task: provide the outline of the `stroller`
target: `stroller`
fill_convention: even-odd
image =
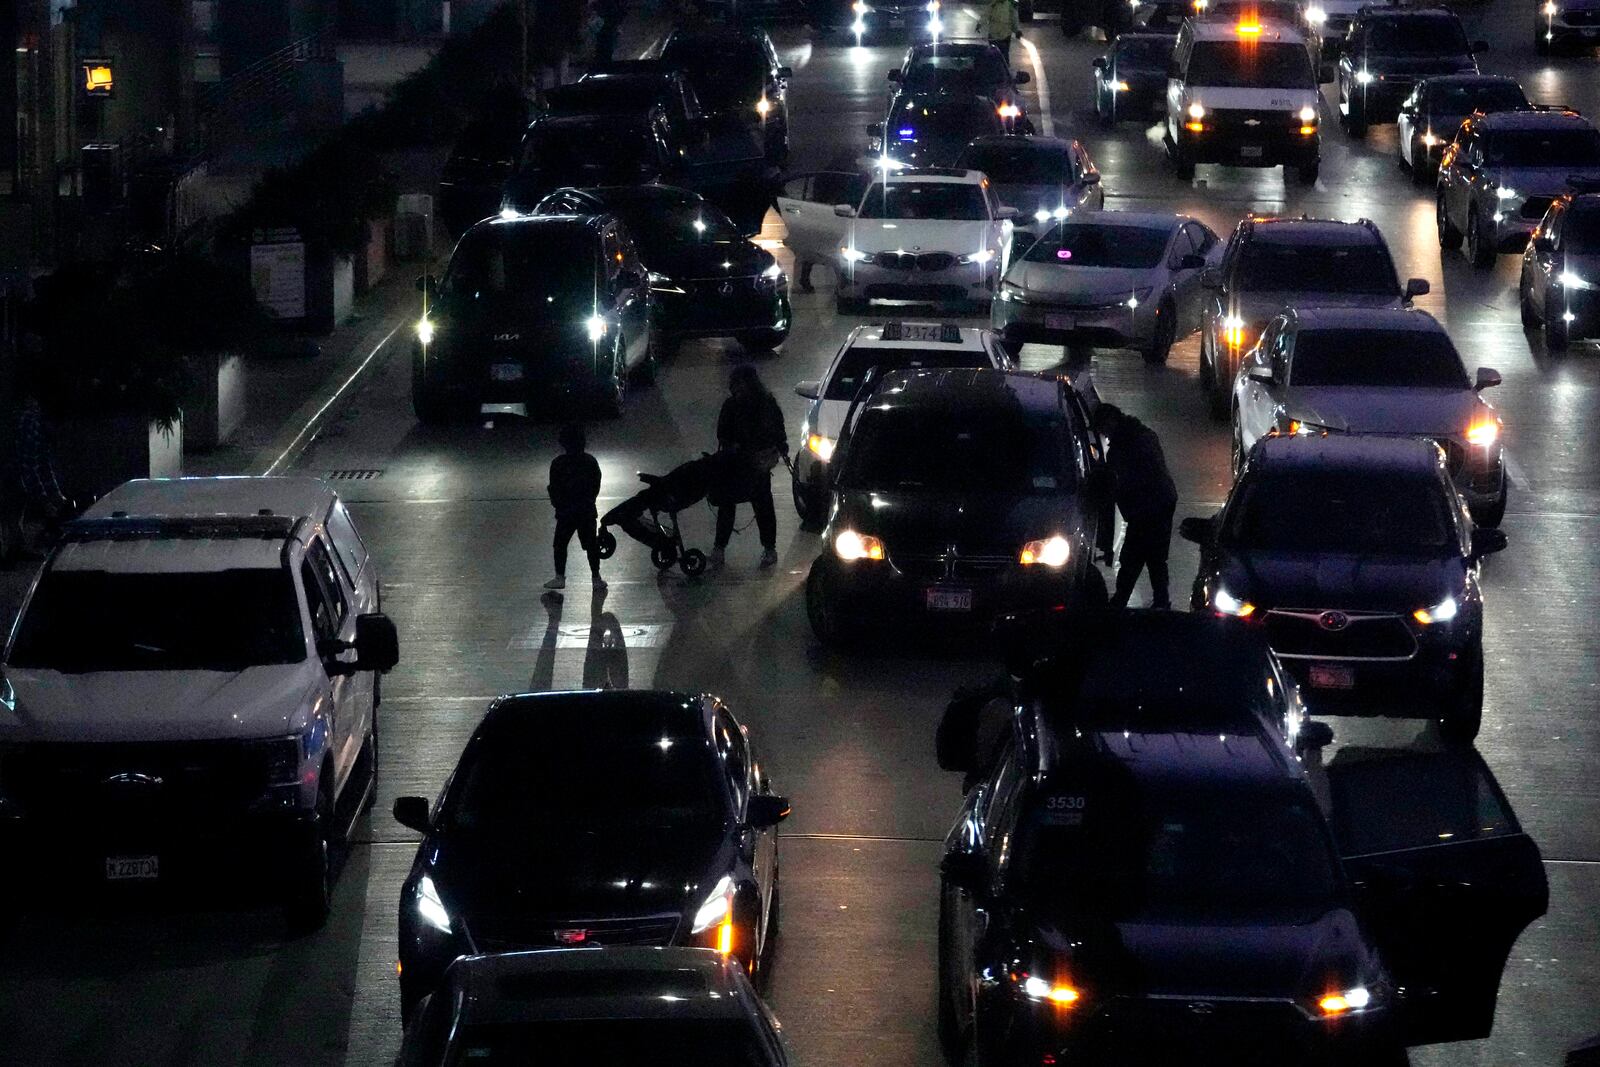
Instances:
[[[708,558],[702,550],[684,547],[678,517],[680,512],[709,497],[714,505],[727,502],[736,477],[738,459],[731,453],[706,454],[680,465],[664,475],[639,474],[647,487],[601,516],[597,542],[598,555],[604,559],[614,556],[619,540],[609,528],[615,526],[650,549],[651,562],[662,572],[678,565],[686,576],[696,576],[704,572]]]

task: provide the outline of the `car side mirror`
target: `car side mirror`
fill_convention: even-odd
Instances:
[[[1248,379],[1269,384],[1275,382],[1275,376],[1271,365],[1253,364],[1245,371]]]
[[[776,73],[777,80],[786,80],[793,77],[793,69],[789,66],[785,65],[777,68]]]
[[[1223,277],[1220,267],[1209,266],[1202,269],[1200,277],[1200,282],[1203,287],[1209,290],[1221,290],[1223,286]]]
[[[805,380],[798,383],[795,388],[796,394],[802,398],[810,400],[818,400],[821,390],[821,382],[817,380]]]
[[[836,216],[843,218],[851,218],[855,217],[855,208],[848,204],[836,204],[833,209]]]
[[[1208,267],[1205,259],[1201,254],[1191,252],[1183,255],[1180,259],[1178,265],[1178,270],[1204,270]]]
[[[887,72],[886,78],[890,82],[897,83],[901,81],[902,73],[899,69],[892,69]]]
[[[946,855],[941,864],[941,873],[947,883],[977,896],[987,896],[990,888],[990,881],[987,865],[981,856],[973,853],[958,852]]]
[[[393,622],[387,615],[379,613],[370,613],[357,616],[355,623],[355,637],[353,646],[357,654],[355,669],[359,671],[370,670],[385,673],[393,669],[398,662],[399,654],[397,630]]]
[[[1471,557],[1475,561],[1504,550],[1508,545],[1508,539],[1504,531],[1496,528],[1474,527],[1471,536]]]
[[[1018,86],[1030,83],[1031,78],[1028,72],[1019,70],[1013,76],[1013,83]]]
[[[1000,220],[1008,220],[1017,218],[1020,214],[1020,210],[1013,206],[1001,206],[996,213],[996,218]]]
[[[1421,278],[1412,278],[1407,281],[1404,291],[1404,299],[1408,302],[1417,297],[1428,295],[1431,291],[1431,285],[1428,280]]]
[[[792,810],[788,797],[765,794],[756,794],[751,796],[748,803],[746,821],[750,827],[758,829],[768,828],[776,825],[788,817]]]
[[[1215,533],[1215,518],[1192,516],[1181,520],[1179,526],[1179,534],[1183,539],[1201,546],[1208,546],[1213,541]]]
[[[1478,367],[1474,387],[1475,391],[1481,391],[1485,389],[1501,385],[1503,380],[1501,375],[1496,369],[1487,367]]]
[[[1098,185],[1102,180],[1102,175],[1097,171],[1092,171],[1085,174],[1081,180],[1084,185]]]
[[[400,796],[393,802],[393,815],[396,821],[406,828],[425,834],[431,831],[430,805],[426,798],[418,796]]]
[[[1091,64],[1094,70],[1105,71],[1109,68],[1107,58],[1102,56],[1094,58]]]

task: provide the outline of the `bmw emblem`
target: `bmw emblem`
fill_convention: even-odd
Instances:
[[[1319,625],[1325,630],[1332,632],[1341,631],[1348,627],[1350,621],[1348,616],[1344,613],[1339,611],[1325,611],[1318,618]]]

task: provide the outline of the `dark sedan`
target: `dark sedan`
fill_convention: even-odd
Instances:
[[[1126,33],[1117,37],[1108,53],[1093,60],[1095,112],[1102,125],[1109,127],[1120,121],[1141,119],[1148,122],[1160,116],[1165,109],[1168,71],[1173,51],[1173,37],[1164,34],[1150,33]]]
[[[1001,613],[1060,607],[1081,595],[1104,600],[1104,581],[1090,559],[1105,509],[1101,453],[1080,400],[1067,378],[987,369],[956,368],[892,372],[852,406],[830,465],[835,507],[805,588],[808,616],[820,641],[835,644],[868,627],[984,625]]]
[[[950,167],[974,138],[1007,133],[1005,120],[987,97],[964,93],[920,93],[904,90],[895,95],[885,121],[868,127],[870,150],[906,166],[919,168]]]
[[[1033,129],[1026,115],[1026,103],[1018,87],[1028,82],[1030,77],[1026,71],[1011,72],[1006,58],[995,45],[981,41],[934,42],[909,47],[901,67],[888,71],[888,81],[900,91],[916,94],[957,94],[984,96],[996,107],[1008,130],[1020,134]]]
[[[431,807],[423,797],[401,797],[394,804],[395,819],[425,835],[399,897],[399,956],[402,1009],[408,1018],[459,955],[554,947],[679,946],[711,948],[761,977],[778,925],[779,858],[776,827],[790,812],[787,799],[773,794],[744,729],[716,697],[657,691],[586,691],[509,696],[496,700],[474,732],[440,799]]]
[[[1502,531],[1474,527],[1467,505],[1450,481],[1443,450],[1434,443],[1376,435],[1289,435],[1266,437],[1252,449],[1223,509],[1215,519],[1183,519],[1180,535],[1201,545],[1201,562],[1193,594],[1193,607],[1261,624],[1273,649],[1301,683],[1312,711],[1434,718],[1447,738],[1469,742],[1481,728],[1484,683],[1482,558],[1506,546]]]
[[[558,190],[539,203],[535,214],[614,214],[627,226],[649,276],[655,329],[663,346],[689,337],[733,337],[748,351],[770,351],[787,337],[791,313],[787,278],[772,254],[743,237],[724,213],[694,192],[669,186],[645,185]]]
[[[522,406],[568,396],[595,400],[611,413],[620,413],[629,377],[651,378],[656,365],[647,277],[637,251],[623,224],[611,216],[495,217],[477,224],[460,239],[442,278],[424,277],[424,314],[417,324],[412,363],[412,402],[417,417],[426,424],[478,414],[483,405]]]

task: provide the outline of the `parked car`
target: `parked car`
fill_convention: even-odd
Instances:
[[[894,95],[885,121],[867,126],[869,153],[901,168],[950,168],[968,143],[977,137],[1004,135],[1007,131],[1006,120],[988,98],[974,93],[919,93],[906,90]]]
[[[1487,49],[1486,42],[1469,42],[1458,15],[1444,8],[1411,8],[1370,5],[1358,11],[1345,38],[1336,73],[1338,110],[1345,130],[1353,138],[1364,137],[1370,125],[1395,121],[1400,107],[1418,80],[1441,75],[1479,72],[1476,54]]]
[[[424,314],[417,324],[412,353],[412,405],[421,423],[439,423],[477,415],[484,405],[521,406],[568,398],[591,401],[612,414],[620,415],[631,376],[648,382],[659,364],[647,273],[627,228],[612,215],[497,217],[478,223],[460,239],[441,279],[423,278]]]
[[[1099,172],[1085,147],[1080,141],[1031,135],[1027,136],[986,136],[975,138],[962,151],[954,164],[957,169],[980,171],[987,177],[1002,207],[1015,208],[1019,213],[1018,232],[1013,241],[1021,247],[1041,227],[1075,212],[1100,210],[1104,205],[1105,194]]]
[[[901,66],[888,72],[892,98],[902,92],[915,95],[942,94],[985,97],[997,109],[1007,131],[1013,133],[1031,132],[1025,98],[1017,89],[1030,81],[1027,71],[1012,71],[1005,56],[994,45],[984,41],[956,40],[917,44],[908,48]]]
[[[769,34],[759,27],[732,25],[699,25],[673,29],[661,47],[661,60],[682,70],[693,84],[701,103],[716,116],[735,119],[758,137],[768,161],[780,165],[788,159],[789,142],[787,86],[794,72],[780,61]]]
[[[1519,300],[1524,328],[1541,327],[1547,350],[1563,351],[1570,341],[1600,337],[1600,301],[1595,294],[1600,288],[1600,193],[1556,197],[1524,251],[1519,282]]]
[[[1094,98],[1096,114],[1102,126],[1110,127],[1120,121],[1153,119],[1165,112],[1167,77],[1174,41],[1172,35],[1151,33],[1125,33],[1116,37],[1107,52],[1093,61]]]
[[[398,662],[396,629],[382,612],[378,569],[342,499],[316,479],[232,477],[128,481],[65,527],[25,600],[0,660],[1,845],[12,855],[29,856],[28,875],[3,891],[8,909],[24,909],[35,894],[95,887],[121,895],[175,887],[215,886],[214,902],[266,894],[299,933],[320,927],[328,916],[337,861],[375,792],[380,676]]]
[[[1402,163],[1408,170],[1414,183],[1423,184],[1436,179],[1439,160],[1464,121],[1476,112],[1488,113],[1529,108],[1529,104],[1520,84],[1512,77],[1500,75],[1461,74],[1422,79],[1401,105],[1397,122],[1397,149]]]
[[[1538,0],[1534,34],[1535,52],[1542,57],[1565,48],[1591,48],[1600,41],[1600,4],[1593,0]]]
[[[776,826],[789,814],[789,802],[775,793],[751,751],[748,733],[716,697],[660,691],[590,691],[506,696],[493,703],[475,730],[436,804],[408,796],[394,802],[395,820],[424,835],[399,897],[400,1002],[408,1020],[458,955],[575,946],[709,947],[759,977],[770,960],[779,916],[779,858]]]

